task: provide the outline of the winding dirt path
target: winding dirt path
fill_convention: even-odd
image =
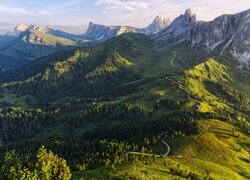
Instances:
[[[163,139],[162,142],[162,143],[167,146],[167,151],[164,155],[164,157],[167,157],[169,154],[171,149],[167,142],[166,143]]]
[[[193,101],[197,103],[198,104],[197,109],[200,110],[202,106],[202,102],[192,98],[191,97],[190,95],[191,93],[189,90],[185,89],[185,87],[181,84],[176,81],[175,81],[172,79],[168,77],[165,78],[170,81],[174,84],[177,84],[179,88],[183,90],[187,93],[188,99]]]
[[[200,110],[202,106],[202,102],[198,100],[191,98],[190,94],[192,93],[188,90],[181,84],[176,81],[173,81],[175,80],[168,78],[170,77],[166,77],[166,79],[170,81],[174,84],[177,84],[179,88],[183,90],[187,93],[188,99],[193,101],[197,103],[198,105],[197,104],[197,109]],[[175,59],[177,56],[176,52],[178,51],[173,51],[174,55],[174,56],[171,60],[171,65],[176,68],[176,67],[173,63]]]
[[[198,104],[197,106],[198,110],[200,110],[202,106],[202,102],[192,98],[190,95],[191,95],[191,92],[184,87],[183,85],[172,79],[168,77],[165,78],[173,83],[171,84],[177,84],[179,88],[179,89],[183,90],[187,93],[188,99],[193,101],[197,103]],[[162,143],[167,147],[167,151],[164,155],[164,157],[167,157],[169,154],[171,150],[170,146],[169,145],[166,141],[162,140]],[[174,56],[171,60],[171,62],[170,62],[173,67],[176,68],[177,68],[174,64],[174,60],[175,60],[177,56],[176,52],[178,51],[173,51]],[[178,157],[183,157],[181,156],[175,156]]]
[[[171,65],[176,68],[176,67],[173,63],[173,62],[177,56],[176,52],[178,51],[173,51],[174,55],[174,56],[171,60]]]

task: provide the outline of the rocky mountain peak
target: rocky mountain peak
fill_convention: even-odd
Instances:
[[[152,35],[157,33],[166,27],[170,24],[170,19],[168,18],[163,18],[159,16],[156,16],[156,17],[151,24],[142,30],[143,33],[147,35]]]
[[[27,30],[27,28],[31,25],[27,24],[20,24],[16,26],[15,29],[15,30],[19,31],[23,31]]]
[[[27,24],[20,24],[18,25],[13,29],[7,32],[6,35],[15,36],[17,36],[21,34],[19,33],[26,31],[29,27],[31,25]]]
[[[192,10],[188,8],[187,10],[186,8],[185,15],[192,16],[193,15]]]
[[[196,14],[192,12],[192,10],[188,8],[188,10],[187,8],[183,16],[187,19],[189,19],[193,22],[196,22],[197,21],[196,16]]]
[[[138,29],[133,27],[125,26],[109,26],[96,24],[90,21],[89,26],[86,32],[83,36],[86,38],[87,38],[98,41],[104,41],[113,37],[120,35],[124,33],[131,32],[138,32]]]
[[[159,20],[158,21],[162,19],[160,16],[156,16],[155,19],[155,20]]]
[[[165,26],[165,27],[169,25],[170,23],[170,19],[168,18],[163,18],[159,16],[156,16],[154,20],[153,19],[153,23],[158,24],[160,26]]]
[[[45,33],[50,32],[48,31],[52,30],[49,26],[45,26],[30,24],[21,24],[17,25],[13,30],[7,32],[6,35],[17,36],[18,36],[23,32],[27,31],[31,31],[31,30]]]
[[[88,29],[94,26],[99,25],[94,23],[95,22],[89,22],[89,24]]]
[[[250,10],[245,11],[235,14],[228,14],[220,16],[216,18],[212,21],[206,22],[197,21],[196,16],[190,9],[186,9],[185,13],[176,18],[167,28],[154,37],[159,41],[164,41],[171,38],[176,38],[180,41],[184,41],[189,42],[193,46],[197,46],[202,47],[208,51],[212,51],[217,48],[219,48],[219,54],[221,55],[225,52],[230,52],[240,63],[245,64],[250,64],[250,44]]]
[[[196,18],[196,15],[189,9],[187,9],[184,14],[182,14],[175,19],[174,20],[171,24],[164,29],[163,32],[160,33],[160,35],[163,35],[163,33],[165,37],[171,36],[172,37],[183,36],[185,34],[189,33],[190,29],[199,23],[197,22]]]

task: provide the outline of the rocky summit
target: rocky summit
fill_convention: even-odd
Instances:
[[[131,32],[137,32],[140,30],[138,29],[133,27],[125,26],[108,26],[96,24],[92,22],[90,22],[88,28],[86,32],[83,36],[84,37],[94,40],[100,41],[104,41],[113,37],[120,35],[124,33]]]
[[[168,18],[164,19],[166,18],[162,18],[159,16],[157,16],[150,25],[143,29],[142,30],[143,33],[147,35],[153,35],[158,33],[163,29],[169,25],[170,25],[170,19]]]
[[[92,22],[90,22],[87,30],[85,34],[83,35],[82,36],[89,39],[99,41],[104,41],[106,40],[122,34],[125,33],[142,33],[146,35],[152,35],[156,34],[166,27],[170,24],[170,19],[168,18],[165,19],[160,17],[161,16],[157,16],[150,25],[145,28],[142,28],[142,29],[129,26],[109,26],[96,24]]]
[[[158,34],[154,37],[158,41],[164,41],[168,39],[176,38],[180,40],[190,42],[194,46],[198,46],[206,48],[210,51],[220,47],[220,54],[224,53],[226,49],[229,49],[231,53],[236,58],[242,63],[249,63],[250,59],[250,42],[249,44],[250,36],[250,10],[249,10],[232,15],[223,15],[214,19],[214,20],[207,22],[201,21],[197,21],[196,14],[193,14],[191,10],[187,9],[185,13],[176,18],[171,24]]]

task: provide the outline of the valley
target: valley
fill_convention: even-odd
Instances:
[[[210,179],[250,179],[250,157],[250,105],[249,63],[244,64],[236,58],[249,51],[249,20],[250,10],[232,15],[223,15],[210,22],[197,21],[196,15],[189,9],[172,21],[158,17],[146,28],[135,28],[128,26],[107,26],[90,23],[87,33],[78,37],[46,27],[30,25],[18,26],[13,33],[17,33],[20,40],[0,51],[5,55],[14,57],[17,53],[22,56],[31,53],[23,58],[24,62],[0,72],[0,179]],[[0,57],[0,67],[4,67],[12,63]],[[237,23],[241,26],[232,26],[232,21]],[[217,24],[222,22],[223,26]]]

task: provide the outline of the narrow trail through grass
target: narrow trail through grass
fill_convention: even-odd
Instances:
[[[195,99],[191,98],[190,94],[192,93],[188,90],[181,84],[168,77],[165,78],[175,84],[177,84],[180,89],[185,91],[187,93],[188,99],[193,101],[197,103],[198,104],[197,107],[198,111],[200,110],[202,106],[202,102]],[[166,158],[169,154],[171,149],[167,142],[166,143],[163,139],[162,142],[167,148],[167,152],[164,155]],[[178,51],[173,51],[174,56],[171,60],[171,64],[175,69],[176,67],[173,62],[174,62],[175,58],[176,60],[177,55],[176,52]]]
[[[176,81],[175,81],[172,79],[168,77],[165,78],[173,83],[178,85],[178,87],[186,92],[187,92],[188,99],[193,101],[197,103],[198,104],[197,107],[198,111],[200,110],[202,106],[202,102],[198,100],[191,98],[190,94],[192,93],[188,90],[181,84]],[[174,56],[171,60],[171,65],[175,68],[177,67],[173,64],[175,63],[173,63],[177,56],[176,52],[178,51],[173,51]]]
[[[171,149],[167,142],[166,143],[163,139],[162,142],[165,146],[166,144],[167,150],[167,151],[164,155],[164,157],[167,157],[169,154]]]

